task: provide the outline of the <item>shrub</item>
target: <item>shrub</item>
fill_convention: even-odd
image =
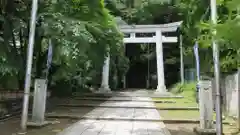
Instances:
[[[196,82],[187,82],[183,84],[179,83],[174,84],[172,88],[170,90],[171,92],[176,93],[190,92],[194,92],[195,94],[196,88]]]

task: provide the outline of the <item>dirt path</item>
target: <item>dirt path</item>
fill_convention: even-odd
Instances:
[[[42,128],[29,128],[28,132],[24,135],[56,135],[56,133],[61,131],[62,130],[77,121],[73,120],[65,119],[58,119],[60,120],[54,119],[49,119],[47,120],[55,121],[55,123]],[[3,135],[18,135],[18,133],[20,130],[20,118],[15,118],[10,120],[9,120],[5,122],[1,122],[0,125],[0,129],[1,133],[0,134]]]

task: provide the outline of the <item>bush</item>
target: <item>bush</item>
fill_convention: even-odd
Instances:
[[[172,93],[179,94],[182,96],[184,96],[184,98],[188,98],[186,99],[198,102],[198,98],[196,90],[196,84],[198,83],[194,82],[186,82],[186,83],[182,85],[181,83],[176,83],[178,84],[172,85],[174,86],[170,89]]]
[[[171,92],[175,93],[179,94],[177,93],[190,92],[194,92],[195,94],[196,90],[196,82],[189,82],[182,84],[180,83],[174,84],[172,88],[170,90]]]

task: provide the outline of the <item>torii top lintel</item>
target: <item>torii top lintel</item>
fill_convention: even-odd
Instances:
[[[177,29],[182,23],[182,21],[178,21],[180,22],[175,22],[166,24],[152,25],[125,25],[119,26],[119,27],[121,31],[121,32],[126,33],[146,33],[157,32],[155,31],[160,30],[162,32],[175,32]]]

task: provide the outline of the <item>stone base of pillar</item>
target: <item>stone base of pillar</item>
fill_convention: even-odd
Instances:
[[[167,93],[167,90],[165,85],[161,86],[157,86],[156,92],[161,93]]]
[[[112,92],[110,88],[107,86],[102,86],[98,89],[97,93],[111,93]]]
[[[32,127],[41,127],[51,124],[51,122],[45,121],[40,123],[32,122],[27,122],[27,126]]]

